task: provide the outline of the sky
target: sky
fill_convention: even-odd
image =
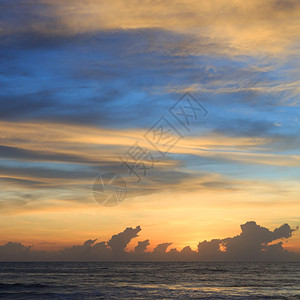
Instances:
[[[55,254],[85,243],[92,248],[100,241],[105,241],[101,249],[110,255],[114,249],[109,243],[116,233],[131,233],[120,252],[132,253],[140,241],[142,250],[151,253],[160,244],[163,252],[175,247],[179,252],[189,246],[192,254],[218,251],[214,259],[227,252],[227,259],[245,259],[238,250],[240,244],[251,252],[247,257],[251,259],[264,252],[274,259],[281,259],[284,252],[300,254],[299,212],[300,146],[299,94],[300,90],[300,3],[295,0],[172,1],[44,0],[1,0],[0,5],[0,234],[1,254],[8,246]],[[119,205],[102,205],[101,180],[111,178],[111,174],[118,174],[118,185],[123,187]],[[266,238],[257,238],[256,232],[268,232]],[[249,237],[247,227],[255,232]],[[210,245],[199,244],[206,240]],[[277,234],[276,228],[285,232]]]

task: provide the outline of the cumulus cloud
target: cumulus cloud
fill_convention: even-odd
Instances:
[[[140,226],[135,227],[134,229],[130,227],[125,229],[124,231],[116,235],[113,235],[111,239],[107,242],[108,246],[110,246],[112,251],[114,255],[120,255],[125,254],[125,249],[129,242],[134,238],[138,236],[137,233],[141,230]]]
[[[292,258],[292,254],[287,252],[283,247],[281,242],[270,245],[269,244],[280,239],[289,238],[296,229],[292,229],[287,223],[272,231],[264,227],[259,226],[253,221],[241,225],[241,234],[232,238],[220,239],[215,239],[208,242],[204,241],[198,244],[198,253],[206,259],[221,260],[253,261],[257,261],[278,259],[283,260]],[[276,257],[274,257],[274,251],[278,251]],[[269,256],[272,252],[272,257]]]
[[[20,243],[18,243],[8,242],[7,244],[0,246],[0,260],[5,261],[14,260],[18,261],[20,259],[25,259],[29,257],[31,247],[29,246],[27,247]]]
[[[154,248],[153,253],[156,254],[160,254],[158,255],[165,254],[167,249],[172,243],[163,243],[158,245]]]
[[[197,251],[192,250],[190,246],[186,246],[180,252],[175,248],[168,250],[172,243],[163,243],[159,244],[151,251],[145,251],[150,244],[149,240],[139,241],[133,251],[125,251],[126,247],[132,239],[136,238],[141,230],[140,225],[135,228],[128,227],[124,231],[112,236],[108,242],[103,241],[97,243],[97,239],[90,239],[86,241],[81,245],[76,245],[69,247],[57,252],[38,251],[30,246],[25,246],[20,243],[8,242],[7,244],[0,246],[0,261],[300,261],[300,255],[286,250],[283,246],[283,240],[291,237],[293,232],[299,228],[292,229],[288,224],[284,224],[272,231],[257,224],[253,220],[241,225],[241,233],[234,237],[230,237],[223,239],[214,239],[210,241],[203,241],[198,244]]]
[[[137,246],[134,248],[134,252],[137,253],[142,254],[140,253],[144,253],[146,249],[150,244],[148,239],[144,241],[139,241]]]
[[[107,246],[107,242],[102,242],[96,243],[97,238],[93,240],[91,239],[86,241],[83,245],[79,245],[73,246],[69,248],[64,249],[56,254],[57,259],[61,261],[88,261],[107,260],[111,260],[113,257],[111,251]]]

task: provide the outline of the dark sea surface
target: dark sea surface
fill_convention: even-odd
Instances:
[[[164,263],[61,263],[53,263],[0,263],[0,299],[7,299],[300,299],[300,263]]]

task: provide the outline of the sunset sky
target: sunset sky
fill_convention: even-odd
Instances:
[[[0,104],[0,245],[10,242],[19,242],[27,246],[34,245],[34,249],[57,250],[84,242],[89,239],[109,240],[112,235],[122,231],[127,227],[142,226],[139,237],[130,242],[128,249],[133,249],[138,241],[149,239],[151,243],[149,250],[159,243],[173,242],[173,247],[181,249],[189,244],[194,251],[200,241],[237,236],[240,232],[240,225],[250,220],[272,230],[287,222],[293,229],[300,225],[300,54],[300,2],[296,0],[169,1],[75,0],[1,0],[0,5]],[[98,204],[93,197],[92,188],[96,178],[106,172],[115,172],[123,177],[127,185],[127,195],[121,204],[113,207],[105,207]],[[153,168],[138,182],[119,161],[136,142],[156,159]],[[144,136],[162,116],[182,137],[163,156]],[[183,96],[195,99],[202,109],[187,130],[171,113],[170,109]],[[300,232],[295,230],[292,237],[283,244],[285,249],[300,253]]]

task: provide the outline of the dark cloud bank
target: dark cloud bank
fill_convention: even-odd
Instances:
[[[168,249],[173,243],[163,243],[156,246],[151,252],[146,249],[150,245],[149,240],[139,241],[133,251],[125,251],[126,247],[132,239],[136,238],[141,230],[140,226],[133,228],[129,227],[119,234],[113,235],[109,241],[98,242],[94,239],[87,240],[83,245],[78,245],[56,252],[38,251],[33,249],[33,247],[27,247],[20,243],[10,242],[4,245],[0,246],[0,261],[245,261],[300,261],[300,255],[284,249],[282,240],[290,238],[296,229],[292,229],[288,224],[284,224],[272,231],[251,221],[241,225],[241,233],[235,237],[222,239],[214,239],[210,241],[199,242],[197,251],[194,251],[188,246],[179,251],[174,248]]]

